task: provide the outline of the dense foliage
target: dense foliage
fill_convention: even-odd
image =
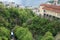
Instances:
[[[0,39],[2,40],[6,40],[10,39],[10,31],[4,27],[0,27]]]
[[[54,40],[54,38],[52,34],[53,33],[47,32],[46,33],[42,38],[41,40]]]
[[[37,34],[38,35],[43,35],[48,31],[49,31],[55,36],[57,33],[58,32],[60,31],[60,24],[59,26],[60,22],[58,21],[50,21],[44,18],[36,17],[37,16],[34,17],[23,24],[24,27],[28,27],[30,31],[31,31],[34,36]]]
[[[44,35],[46,34],[46,37],[47,39],[48,38],[50,40],[50,37],[48,36],[54,37],[60,30],[60,21],[54,20],[51,21],[45,18],[41,18],[40,16],[35,15],[33,11],[30,9],[24,8],[26,9],[14,8],[15,7],[8,8],[0,4],[0,40],[2,40],[2,38],[5,40],[9,40],[10,38],[10,30],[12,30],[13,28],[15,36],[17,39],[18,40],[40,40],[40,39],[42,40],[46,39],[44,38],[42,37],[44,37],[45,37]],[[50,31],[47,33],[45,32]],[[43,39],[42,39],[40,38],[43,38]],[[53,40],[53,38],[51,39]],[[19,26],[19,27],[18,28],[18,26]],[[50,32],[52,33],[49,33]],[[52,34],[52,35],[51,36],[51,34]]]
[[[26,20],[33,17],[34,16],[33,12],[29,9],[22,9],[14,8],[10,8],[0,7],[0,25],[3,26],[7,27],[7,28],[11,29],[16,25],[22,26],[23,23],[27,21]],[[2,5],[1,4],[1,6],[2,6]]]

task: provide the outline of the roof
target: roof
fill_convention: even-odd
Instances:
[[[59,13],[60,13],[60,6],[52,5],[46,4],[42,4],[39,6],[44,6],[43,9],[53,11]]]

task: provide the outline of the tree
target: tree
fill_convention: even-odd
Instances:
[[[2,39],[6,39],[4,38],[8,39],[7,38],[10,39],[10,31],[4,27],[0,27],[0,36]]]
[[[54,38],[51,32],[46,32],[46,33],[42,38],[41,40],[54,40]]]
[[[2,37],[2,40],[8,40],[8,38],[6,37]]]
[[[1,36],[0,39],[1,40],[2,40]]]
[[[9,8],[8,10],[10,14],[9,23],[10,21],[10,27],[13,28],[12,26],[13,26],[17,25],[22,26],[23,23],[27,21],[25,20],[27,20],[35,16],[35,15],[32,10],[28,9],[23,9],[13,8]]]
[[[44,18],[41,18],[37,16],[34,17],[30,19],[31,20],[25,21],[27,22],[23,24],[24,27],[28,27],[30,31],[31,31],[33,35],[39,34],[44,35],[46,31],[46,26],[49,22],[50,21]]]
[[[50,1],[46,1],[53,4],[54,2],[54,0],[48,0]],[[60,0],[58,0],[58,4],[60,4]]]
[[[59,21],[55,21],[55,20],[51,22],[46,25],[46,31],[50,31],[54,36],[59,32],[60,28],[60,22]]]
[[[16,26],[15,30],[14,31],[15,34],[18,40],[33,40],[32,34],[31,33],[27,28],[19,27]]]
[[[8,40],[8,38],[6,37],[0,37],[0,40]]]
[[[54,0],[49,0],[51,1],[47,1],[50,3],[54,3]]]

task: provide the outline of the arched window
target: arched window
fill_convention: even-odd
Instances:
[[[45,9],[44,12],[46,12]]]

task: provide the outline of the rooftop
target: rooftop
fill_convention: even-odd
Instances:
[[[60,6],[52,5],[46,4],[42,4],[39,6],[44,6],[43,9],[53,11],[59,13],[60,13]]]

